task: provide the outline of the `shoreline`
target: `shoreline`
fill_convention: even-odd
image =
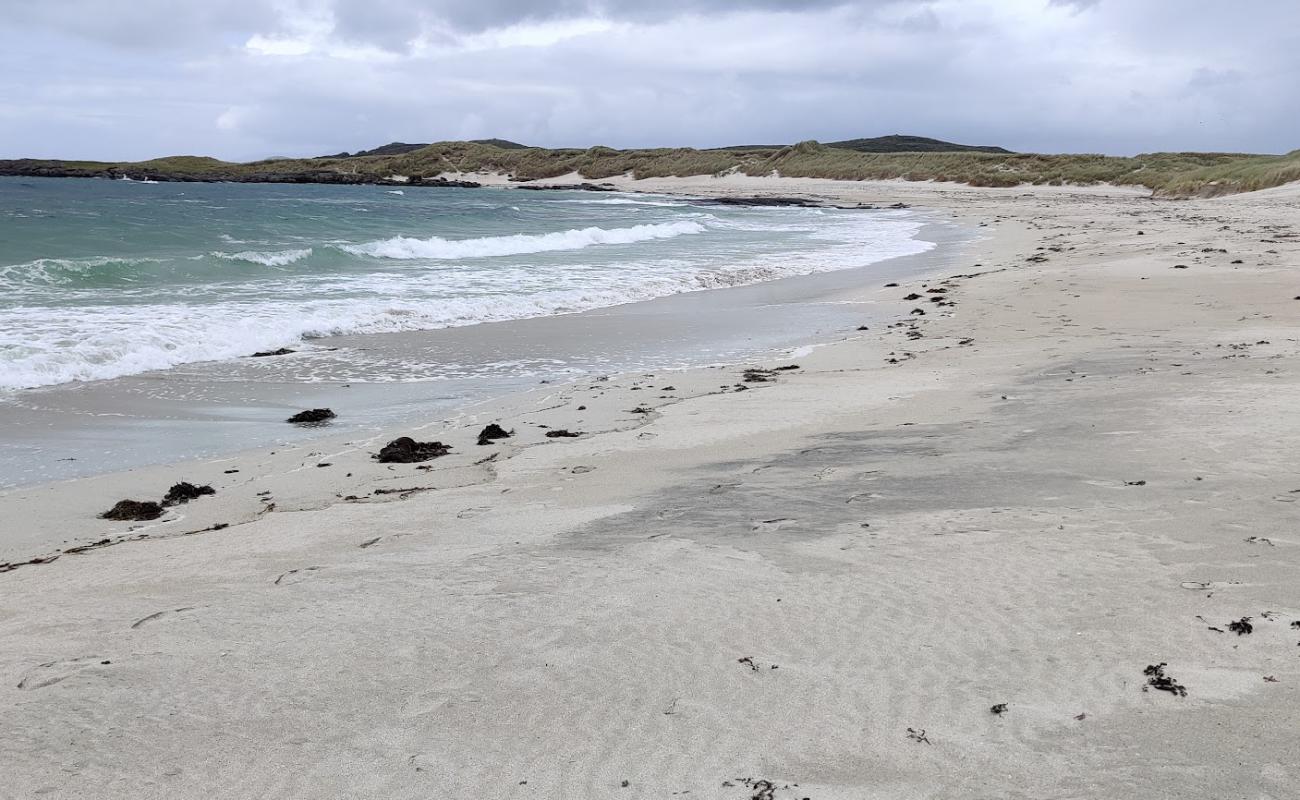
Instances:
[[[531,391],[502,423],[518,437],[420,465],[377,465],[362,453],[317,452],[292,472],[247,486],[265,509],[252,522],[200,533],[146,539],[0,574],[0,699],[11,785],[18,794],[200,797],[224,786],[229,794],[533,797],[690,796],[738,799],[754,794],[736,776],[773,782],[777,797],[1092,796],[1284,796],[1300,777],[1291,761],[1300,728],[1296,515],[1300,426],[1289,408],[1300,387],[1299,185],[1211,200],[1163,201],[1117,193],[751,179],[641,182],[647,191],[769,192],[924,205],[989,232],[957,270],[867,291],[897,310],[886,326],[800,353],[795,369],[746,385],[742,365],[664,376],[626,375]],[[294,503],[346,459],[352,481],[389,492],[320,506]],[[1152,688],[1144,669],[1161,663],[1187,696]],[[180,507],[194,529],[222,494]],[[456,421],[466,435],[501,412],[486,408]],[[593,435],[547,441],[545,430],[582,425]],[[1239,618],[1254,620],[1250,636],[1225,631]],[[230,791],[229,765],[241,764],[241,786]]]
[[[52,480],[34,480],[0,488],[0,514],[39,520],[0,542],[0,564],[56,557],[62,552],[105,541],[131,540],[136,530],[168,531],[170,526],[238,525],[259,518],[264,504],[247,490],[249,484],[299,470],[319,452],[364,454],[399,436],[420,432],[431,438],[454,440],[459,453],[438,463],[460,462],[477,453],[471,446],[478,430],[459,429],[480,419],[508,418],[527,409],[532,396],[562,394],[594,380],[631,381],[646,368],[577,375],[558,374],[485,384],[478,388],[445,389],[455,381],[420,381],[398,384],[348,384],[354,390],[412,398],[396,412],[371,405],[333,387],[338,381],[289,387],[300,393],[295,405],[269,399],[257,402],[256,385],[246,385],[235,393],[274,412],[279,440],[218,445],[219,451],[178,459],[165,459]],[[316,342],[321,347],[348,345],[362,353],[374,350],[379,339],[405,349],[425,349],[431,341],[454,341],[453,347],[508,347],[511,342],[561,343],[600,340],[659,338],[694,317],[715,316],[719,321],[685,341],[690,348],[722,341],[711,336],[747,339],[765,335],[746,363],[779,360],[793,348],[824,345],[854,334],[858,324],[884,322],[877,307],[889,305],[882,283],[915,281],[949,268],[973,242],[973,232],[930,218],[916,237],[937,245],[920,254],[892,257],[860,267],[819,272],[736,286],[683,293],[574,313],[425,331],[338,336]],[[127,496],[146,498],[154,487],[182,480],[216,487],[218,496],[171,512],[162,519],[145,525],[125,525],[96,519],[97,514]],[[140,392],[117,390],[113,403],[78,396],[97,387],[81,385],[52,424],[39,416],[10,420],[20,428],[46,429],[63,417],[123,417]],[[326,481],[328,493],[313,485],[295,487],[299,496],[287,508],[325,508],[344,496],[366,495],[389,487],[358,481]],[[202,436],[205,413],[201,407],[183,417],[162,405],[139,422],[161,438]],[[300,407],[329,406],[354,421],[358,416],[373,419],[344,429],[288,429],[279,419]],[[761,330],[779,319],[764,308],[809,306],[811,314],[828,303],[851,309],[815,317],[816,329],[795,330],[800,315],[785,325],[784,342]],[[681,384],[720,371],[743,369],[733,359],[720,356],[707,363],[653,369]],[[88,431],[98,440],[114,441],[114,433],[73,428],[58,432],[67,449],[84,445]],[[140,385],[147,393],[168,371],[105,381],[105,387]],[[583,415],[571,424],[603,430],[619,427],[607,412],[604,416]],[[62,453],[44,434],[42,451]],[[44,387],[40,393],[60,397],[62,387]],[[32,550],[38,542],[48,542],[58,549]],[[723,333],[721,326],[735,323],[742,329]],[[241,470],[232,478],[224,474],[227,467]],[[76,499],[70,504],[58,500],[69,494]],[[70,538],[62,532],[82,529]],[[59,513],[41,512],[56,505]]]

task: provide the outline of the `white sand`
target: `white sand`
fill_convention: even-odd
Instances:
[[[931,797],[1128,798],[1295,797],[1300,789],[1300,629],[1300,466],[1300,300],[1300,187],[1210,201],[1156,202],[1127,191],[985,190],[932,185],[752,179],[642,181],[637,188],[693,193],[806,194],[847,202],[907,202],[946,210],[989,231],[962,277],[860,292],[896,304],[901,327],[852,333],[797,360],[802,368],[737,394],[738,368],[545,388],[421,432],[458,447],[429,470],[371,464],[372,442],[325,452],[240,462],[239,484],[138,532],[153,536],[0,573],[0,797],[927,798]],[[0,497],[5,525],[67,524],[70,537],[123,536],[129,526],[92,520],[90,513],[161,478],[147,471]],[[474,447],[472,434],[489,418],[521,430],[505,447]],[[1143,690],[1145,666],[1162,662],[1188,696]],[[545,440],[537,423],[592,432],[581,439]],[[1226,622],[1251,616],[1252,635],[1227,633]],[[230,517],[253,522],[182,536]],[[235,481],[215,464],[200,479]],[[955,308],[926,302],[942,287]]]

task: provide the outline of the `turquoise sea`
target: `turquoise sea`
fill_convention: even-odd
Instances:
[[[112,378],[196,363],[225,360],[283,347],[311,350],[322,336],[434,329],[575,312],[686,292],[860,266],[933,247],[915,236],[923,224],[906,211],[730,207],[665,196],[617,193],[350,186],[153,183],[105,180],[0,178],[0,392]],[[367,380],[402,379],[400,364],[385,376],[368,365]]]

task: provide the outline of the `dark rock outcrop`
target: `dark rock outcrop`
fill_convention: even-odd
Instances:
[[[537,191],[572,191],[609,192],[617,191],[617,188],[610,184],[595,184],[584,182],[576,184],[543,184],[521,183],[515,188]]]

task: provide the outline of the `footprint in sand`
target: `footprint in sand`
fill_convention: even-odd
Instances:
[[[294,569],[282,574],[274,580],[274,585],[290,585],[299,583],[311,577],[314,572],[324,568],[320,566],[311,566],[300,569]]]
[[[111,662],[99,656],[91,656],[58,660],[41,664],[28,670],[22,677],[17,685],[17,689],[28,691],[44,688],[61,682],[82,670],[97,665],[106,665]]]

